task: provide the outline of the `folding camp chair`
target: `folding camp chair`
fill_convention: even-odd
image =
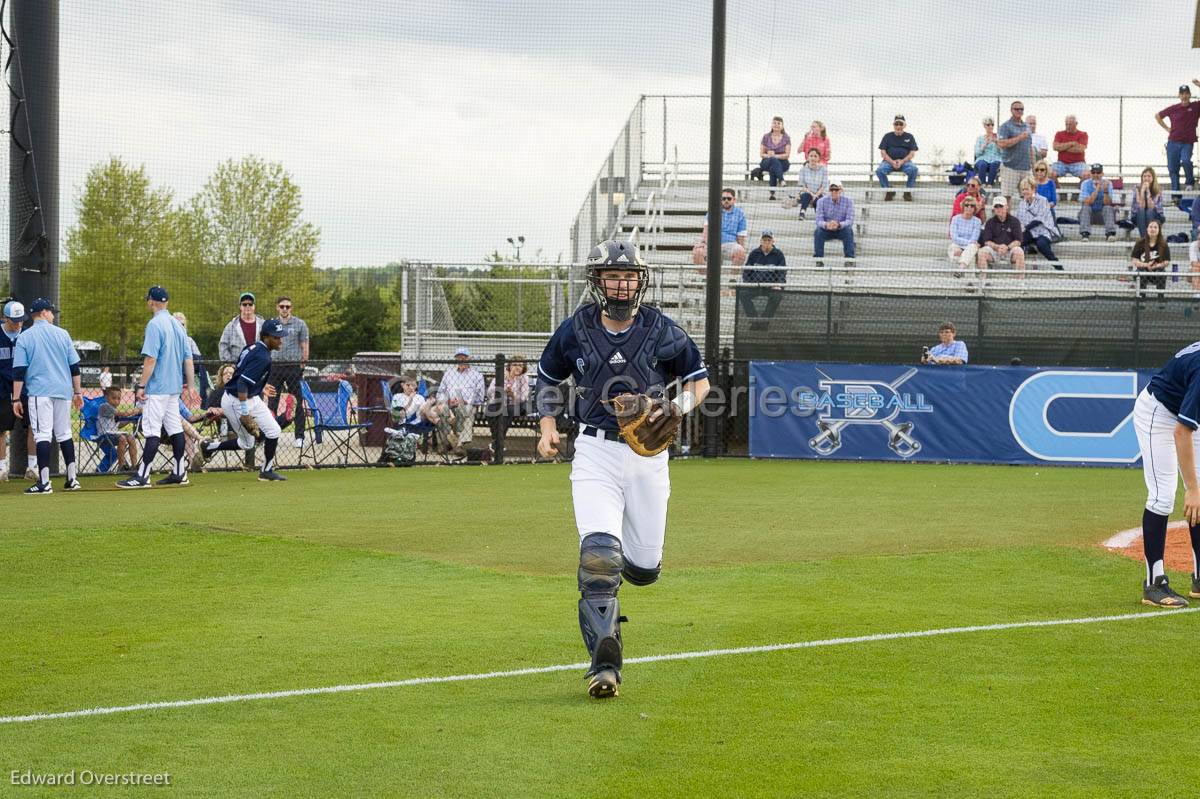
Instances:
[[[117,450],[113,444],[99,439],[97,431],[99,409],[106,401],[105,396],[100,396],[84,400],[81,412],[80,440],[91,446],[81,446],[81,450],[78,471],[82,473],[91,472],[95,463],[95,471],[106,474],[117,458]]]
[[[306,380],[300,383],[303,400],[312,420],[312,435],[306,437],[304,446],[301,451],[300,460],[302,464],[307,453],[312,457],[314,466],[318,465],[318,447],[323,445],[325,434],[329,434],[330,444],[335,455],[341,453],[341,465],[349,465],[353,444],[357,440],[361,462],[364,466],[368,461],[361,435],[371,425],[358,422],[358,407],[352,405],[352,386],[343,379],[335,391],[314,392]]]

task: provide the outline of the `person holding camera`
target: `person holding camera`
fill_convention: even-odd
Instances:
[[[938,332],[940,343],[932,348],[927,347],[923,348],[921,363],[928,365],[965,365],[968,361],[968,351],[964,342],[955,340],[956,328],[952,322],[946,321],[939,327]]]

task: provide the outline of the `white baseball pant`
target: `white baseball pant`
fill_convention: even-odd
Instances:
[[[30,396],[25,412],[36,442],[49,442],[53,440],[64,442],[72,439],[71,422],[71,400],[40,396]]]
[[[577,438],[571,473],[573,504],[580,538],[596,532],[610,533],[622,541],[623,556],[635,566],[645,569],[658,567],[662,558],[670,485],[667,450],[653,457],[639,456],[626,443],[580,434]]]
[[[1145,508],[1160,515],[1169,516],[1174,508],[1177,487],[1180,478],[1174,433],[1178,419],[1149,392],[1143,389],[1135,402],[1134,423],[1143,463],[1143,470],[1148,496]],[[1194,431],[1192,435],[1193,449],[1200,445],[1200,431]],[[1200,478],[1200,460],[1197,461],[1197,473]]]
[[[169,395],[155,394],[147,396],[142,410],[141,429],[144,438],[161,437],[164,427],[169,437],[183,431],[182,420],[179,410],[179,395]]]
[[[222,398],[221,406],[230,428],[237,436],[240,448],[248,450],[253,448],[255,444],[255,437],[244,428],[240,420],[240,400],[227,392]],[[281,429],[275,418],[261,397],[256,396],[247,400],[247,413],[254,418],[265,437],[274,439],[279,437]]]

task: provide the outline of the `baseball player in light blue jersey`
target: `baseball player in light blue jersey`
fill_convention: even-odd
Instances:
[[[152,316],[146,327],[141,353],[144,358],[141,384],[137,385],[136,400],[144,402],[141,427],[144,438],[142,461],[136,474],[115,484],[122,489],[151,488],[150,470],[160,442],[161,431],[165,428],[172,445],[172,474],[158,481],[157,485],[189,485],[186,469],[186,441],[179,409],[180,399],[185,379],[189,387],[194,383],[194,367],[191,350],[183,327],[167,310],[169,295],[163,286],[153,286],[147,291],[146,300]]]
[[[30,306],[30,315],[35,323],[18,337],[13,358],[12,406],[15,415],[28,419],[36,442],[38,481],[24,492],[29,495],[52,494],[49,465],[52,451],[52,438],[59,442],[66,473],[64,490],[73,491],[81,487],[76,476],[76,462],[71,427],[70,412],[72,405],[77,409],[82,408],[82,397],[79,358],[68,332],[53,324],[55,308],[49,300],[39,297]],[[28,392],[28,408],[21,400],[23,387]]]

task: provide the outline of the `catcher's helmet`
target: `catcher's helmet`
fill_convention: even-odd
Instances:
[[[649,270],[641,259],[636,246],[629,242],[614,240],[605,240],[593,247],[589,254],[587,262],[587,279],[590,293],[602,312],[617,321],[624,321],[633,317],[637,312],[649,284]],[[607,271],[633,271],[637,273],[637,286],[624,298],[614,298],[609,296],[601,279],[601,273]]]

